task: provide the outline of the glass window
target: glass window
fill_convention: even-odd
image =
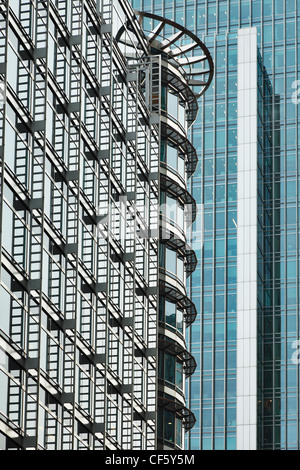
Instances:
[[[295,0],[286,0],[286,13],[289,14],[295,14],[296,9]]]
[[[183,367],[182,363],[177,362],[176,365],[176,384],[181,390],[183,387]]]
[[[161,140],[161,160],[162,162],[166,162],[167,159],[166,154],[166,142],[163,140]]]
[[[164,267],[165,265],[165,250],[163,246],[161,246],[159,252],[159,265],[160,267]]]
[[[159,407],[158,410],[158,436],[159,438],[163,438],[163,430],[164,418],[163,420],[164,414],[163,409]]]
[[[178,253],[170,248],[166,248],[166,256],[165,269],[171,273],[175,274],[182,282],[184,279],[184,260],[182,256]],[[161,265],[162,268],[165,265]]]
[[[261,16],[261,1],[259,0],[253,0],[252,3],[252,18],[260,18]]]
[[[236,94],[237,92],[237,79],[236,74],[229,73],[228,76],[228,94]]]
[[[175,414],[167,410],[164,410],[164,439],[170,442],[174,442],[175,420]]]
[[[167,217],[175,222],[177,221],[177,202],[176,198],[171,196],[167,194],[166,199],[166,203]]]
[[[284,1],[274,1],[275,11],[275,15],[283,15]]]
[[[15,131],[11,125],[6,120],[5,137],[5,143],[6,141],[4,160],[7,165],[13,170],[15,169],[15,159],[16,139],[16,135]]]
[[[295,20],[291,20],[286,22],[286,40],[295,40]]]
[[[16,71],[18,70],[18,58],[13,49],[9,44],[8,47],[7,51],[8,57],[8,62],[10,65],[7,69],[7,80],[16,93],[17,93],[17,75]]]
[[[166,269],[172,273],[176,274],[177,268],[176,270],[177,264],[177,259],[176,252],[168,248],[166,250]]]
[[[236,307],[237,309],[236,302],[236,294],[228,294],[227,301],[227,306],[228,312],[232,312],[230,313],[236,312]]]
[[[167,164],[173,168],[177,170],[178,168],[178,152],[176,148],[170,145],[167,145]]]
[[[13,9],[17,17],[19,17],[19,8],[20,0],[10,0],[9,6]]]
[[[215,226],[216,230],[224,230],[225,228],[225,212],[217,212],[216,215],[216,224]]]
[[[5,221],[5,225],[6,227],[4,231],[3,229],[2,246],[10,253],[12,253],[13,230],[13,213],[6,203],[4,203],[3,206],[3,212],[2,216]]]
[[[178,119],[182,126],[185,128],[186,121],[185,118],[185,106],[181,104],[179,104],[178,115]]]
[[[207,203],[212,203],[213,201],[213,186],[211,185],[207,186],[205,186],[204,191],[204,201]]]
[[[8,377],[4,372],[0,370],[0,388],[1,392],[0,399],[0,412],[5,416],[7,416],[8,395]]]
[[[161,213],[178,225],[180,228],[184,230],[184,206],[181,202],[171,195],[163,192],[161,194]]]
[[[225,239],[217,239],[216,242],[216,257],[224,258],[225,256]]]
[[[216,202],[225,202],[225,185],[221,184],[222,185],[216,185]]]
[[[273,15],[272,14],[272,7],[273,1],[271,0],[265,0],[263,3],[263,11],[264,17]],[[276,1],[275,3],[277,3]]]
[[[232,45],[228,50],[228,65],[232,67],[237,67],[237,48],[234,48]]]
[[[209,157],[204,159],[204,171],[205,177],[208,177],[213,176],[214,170],[214,161],[212,157]]]
[[[237,187],[236,183],[232,183],[234,184],[228,184],[228,201],[235,201],[237,196]]]
[[[184,157],[182,155],[178,155],[178,172],[183,178],[185,175],[185,164]]]
[[[164,361],[165,369],[165,380],[175,385],[175,366],[176,360],[175,356],[165,353],[165,363]]]
[[[213,256],[213,241],[211,240],[206,240],[203,247],[204,251],[204,257],[207,258],[212,258]],[[201,257],[201,254],[200,255]]]
[[[182,309],[181,311],[178,307],[177,309],[177,329],[181,332],[183,332],[183,314]]]
[[[178,209],[177,218],[177,222],[178,226],[182,229],[184,229],[184,205],[180,203],[179,202]]]
[[[184,331],[183,330],[183,311],[174,303],[166,299],[162,298],[160,300],[160,321],[165,323],[170,326],[177,329],[180,332]]]
[[[218,129],[216,136],[216,149],[225,148],[225,129]]]
[[[284,67],[284,52],[283,48],[277,49],[279,48],[276,48],[275,55],[275,67],[277,70]]]
[[[273,32],[272,28],[272,24],[265,24],[263,27],[264,43],[271,43],[273,39],[272,36],[272,32]]]
[[[228,256],[236,256],[237,254],[237,239],[233,238],[235,239],[228,239]]]
[[[168,113],[177,119],[178,117],[178,97],[174,94],[170,92],[168,92]]]
[[[162,108],[165,112],[167,108],[167,91],[166,87],[162,87],[161,94],[161,110]]]
[[[178,257],[177,262],[177,275],[182,282],[184,279],[184,263],[183,258]]]
[[[182,425],[180,420],[178,419],[176,419],[176,444],[180,447],[181,447],[182,441]]]
[[[176,304],[173,303],[167,300],[165,302],[165,319],[166,323],[174,327],[176,327]]]
[[[11,297],[9,293],[1,286],[0,287],[0,303],[1,307],[0,324],[0,328],[9,335],[10,320],[11,302]],[[0,390],[2,390],[1,386]],[[0,353],[1,355],[1,350]]]
[[[158,365],[158,374],[159,378],[164,379],[164,354],[163,350],[159,350],[158,352],[159,356]]]
[[[216,285],[224,285],[225,283],[225,268],[220,266],[217,266],[215,272],[215,281]]]
[[[219,4],[219,23],[227,23],[228,14],[227,13],[228,8],[227,7],[227,3],[228,2]]]
[[[284,37],[284,35],[283,22],[279,22],[277,20],[274,26],[275,28],[274,36],[275,42],[282,42]]]

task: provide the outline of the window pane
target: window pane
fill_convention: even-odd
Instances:
[[[176,306],[174,303],[167,301],[166,300],[165,307],[165,319],[166,323],[174,327],[176,327]]]
[[[178,173],[183,177],[185,177],[185,164],[184,159],[180,156],[179,155],[178,162]]]
[[[174,94],[169,92],[168,95],[168,113],[177,119],[178,115],[178,98]]]
[[[167,441],[174,442],[175,419],[174,415],[172,412],[165,410],[164,423],[164,437]]]
[[[176,444],[180,447],[181,447],[182,433],[182,428],[181,421],[178,419],[176,419]]]
[[[181,206],[181,204],[178,208],[178,214],[177,223],[180,228],[184,230],[184,206]]]
[[[177,170],[178,165],[177,164],[177,160],[178,154],[177,149],[169,145],[167,147],[167,164],[173,168]]]
[[[177,275],[181,281],[184,281],[184,261],[182,259],[178,258],[177,263]]]
[[[176,256],[176,252],[167,248],[166,251],[166,269],[171,272],[171,273],[176,274],[176,262],[177,258]]]
[[[168,218],[176,222],[177,218],[177,200],[167,195],[166,200],[166,208],[167,214],[166,214]]]
[[[179,309],[177,309],[177,329],[181,332],[183,332],[183,312]]]
[[[185,108],[181,105],[179,105],[179,108],[178,119],[182,126],[185,127]]]
[[[173,356],[169,354],[166,353],[165,356],[165,380],[173,384],[175,384],[175,356]]]
[[[180,388],[182,389],[183,387],[183,369],[182,364],[178,363],[177,362],[176,371],[176,385]]]

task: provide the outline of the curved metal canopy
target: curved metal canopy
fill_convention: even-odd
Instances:
[[[167,338],[159,338],[158,343],[159,349],[163,350],[173,355],[179,356],[182,360],[184,364],[184,368],[185,372],[187,378],[194,374],[196,369],[197,365],[196,361],[193,355],[186,349],[179,344]]]
[[[186,322],[187,328],[196,320],[197,314],[197,310],[195,305],[191,299],[178,290],[172,285],[167,282],[162,278],[160,278],[159,289],[160,287],[160,294],[174,302],[179,302],[185,311],[184,317]]]
[[[196,420],[194,413],[190,410],[184,405],[177,400],[174,400],[173,397],[164,396],[158,395],[158,405],[170,411],[177,413],[182,420],[186,432],[190,431],[194,427]]]

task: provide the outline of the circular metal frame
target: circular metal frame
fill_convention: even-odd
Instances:
[[[197,86],[202,87],[201,92],[197,94],[197,97],[202,96],[206,91],[212,82],[214,74],[214,62],[208,49],[202,41],[193,33],[183,26],[171,20],[151,13],[139,11],[135,11],[139,22],[142,26],[143,19],[147,18],[158,22],[157,26],[150,31],[143,29],[150,46],[158,52],[166,55],[168,61],[177,65],[182,71],[183,75],[186,79],[189,86]],[[165,36],[163,33],[166,26],[171,26],[176,32],[171,36]],[[208,68],[193,69],[193,65],[206,63],[204,62],[208,62]],[[185,41],[184,46],[179,46],[176,42],[184,37]],[[187,55],[192,52],[194,55]]]

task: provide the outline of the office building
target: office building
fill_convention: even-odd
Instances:
[[[208,89],[213,77],[213,62],[204,44],[182,27],[158,17],[156,29],[144,33],[138,18],[126,0],[54,0],[33,2],[29,0],[0,0],[0,7],[0,266],[0,449],[83,450],[128,450],[181,449],[184,445],[184,433],[192,428],[196,420],[186,403],[185,380],[196,369],[195,359],[186,347],[185,332],[196,318],[196,307],[187,294],[187,280],[196,267],[196,255],[187,243],[185,232],[197,217],[196,204],[187,187],[189,178],[195,170],[197,161],[196,150],[188,138],[188,130],[197,116],[199,96]],[[193,75],[190,60],[175,44],[179,37],[191,45],[207,66]],[[170,28],[176,32],[175,40],[167,34]],[[198,93],[190,88],[197,83]]]
[[[135,8],[154,11],[185,26],[205,42],[213,57],[216,71],[213,83],[201,101],[198,118],[192,129],[191,140],[199,154],[199,164],[193,176],[190,190],[198,204],[204,204],[204,248],[196,249],[198,266],[190,281],[190,295],[198,311],[197,319],[190,329],[189,346],[198,366],[189,383],[189,406],[198,421],[188,436],[189,449],[227,450],[242,449],[299,449],[299,208],[299,28],[300,2],[295,0],[198,0],[194,2],[187,0],[143,1],[135,0]]]

